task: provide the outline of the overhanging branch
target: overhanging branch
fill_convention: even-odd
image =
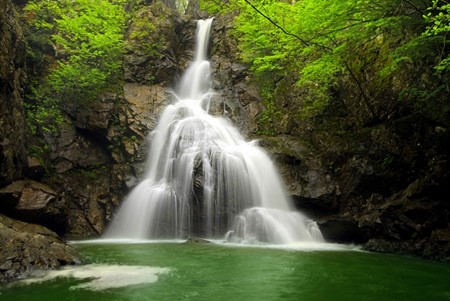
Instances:
[[[310,42],[309,44],[307,41],[296,35],[288,32],[283,28],[262,12],[250,2],[247,0],[243,0],[248,4],[258,13],[263,17],[266,19],[285,34],[293,37],[300,41],[300,42],[306,46],[310,46]]]

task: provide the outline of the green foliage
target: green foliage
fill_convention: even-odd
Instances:
[[[59,125],[63,122],[63,118],[59,100],[53,97],[50,97],[51,93],[47,90],[48,86],[33,78],[29,83],[28,101],[24,105],[26,114],[26,118],[29,129],[32,135],[35,136],[40,133],[51,134],[57,132]]]
[[[442,46],[441,51],[440,59],[439,63],[435,66],[436,71],[441,73],[450,71],[450,56],[446,47],[448,43],[446,39],[447,36],[450,31],[450,4],[448,1],[438,0],[432,0],[432,6],[428,8],[428,13],[424,17],[428,25],[426,31],[424,32],[424,36],[429,37],[439,37]]]
[[[264,110],[258,115],[257,120],[258,129],[257,133],[260,135],[272,136],[277,134],[277,126],[279,122],[282,118],[282,112],[278,109],[274,100],[272,91],[268,89],[262,89],[261,93],[263,98]],[[261,85],[264,86],[264,84]]]
[[[228,3],[224,1],[223,3],[221,0],[210,0],[206,1],[199,1],[200,3],[200,9],[207,12],[211,14],[223,14],[228,12],[228,8],[234,9],[233,8],[235,7],[232,5],[227,5]]]
[[[49,146],[42,140],[41,139],[40,143],[31,145],[28,146],[27,153],[32,157],[40,159],[40,163],[44,166],[45,166],[45,163],[43,159],[45,155],[48,150]]]
[[[304,118],[318,114],[323,111],[327,104],[329,99],[329,89],[333,84],[335,80],[335,76],[342,70],[339,60],[337,60],[331,55],[323,55],[322,57],[306,65],[300,72],[300,78],[297,83],[301,87],[306,89],[310,92],[305,97],[305,105],[300,115],[300,116]]]
[[[60,125],[63,121],[63,117],[61,111],[59,107],[59,103],[54,99],[48,97],[40,99],[39,105],[33,104],[25,104],[26,116],[32,135],[39,133],[56,133]]]
[[[235,12],[234,33],[239,42],[239,47],[242,60],[249,65],[257,78],[272,78],[272,91],[276,90],[277,82],[280,78],[295,77],[298,89],[303,90],[301,112],[296,115],[305,118],[319,114],[327,107],[340,80],[345,79],[352,83],[372,114],[378,113],[370,106],[371,98],[377,97],[381,87],[398,76],[402,71],[415,68],[420,61],[433,66],[432,57],[443,56],[436,68],[437,71],[447,70],[450,60],[444,51],[445,41],[437,41],[437,36],[443,39],[448,31],[450,6],[447,1],[397,0],[311,0],[295,1],[273,0],[237,0],[224,2],[215,0],[202,0],[200,5],[210,11],[222,13]],[[369,81],[368,73],[373,78]]]
[[[383,167],[387,167],[391,165],[394,161],[395,157],[391,154],[386,154],[382,161],[382,165]]]
[[[165,38],[159,35],[155,34],[156,30],[156,26],[146,18],[142,15],[147,11],[145,8],[143,10],[137,13],[136,17],[132,19],[132,22],[129,39],[130,43],[129,47],[135,48],[145,54],[154,57],[158,59],[162,57],[162,51],[164,48]]]
[[[29,104],[28,109],[29,123],[34,130],[39,129],[45,132],[54,131],[61,119],[61,114],[60,110],[66,107],[77,107],[90,100],[94,99],[98,93],[110,87],[121,79],[121,68],[123,52],[123,39],[126,16],[123,6],[125,0],[110,1],[106,0],[93,1],[89,0],[59,0],[43,1],[33,0],[28,2],[24,9],[28,30],[28,42],[29,68],[33,69],[32,73],[35,77],[31,83],[27,96]]]
[[[426,87],[414,86],[403,90],[401,96],[402,98],[410,100],[413,103],[416,110],[429,119],[448,127],[450,126],[450,109],[448,95],[449,87],[448,89],[448,84],[442,84],[432,88]]]
[[[53,1],[40,1],[38,5],[33,1],[26,6],[25,11],[33,10],[37,15],[48,6],[52,11],[54,20],[51,40],[60,60],[48,77],[48,83],[50,87],[61,99],[82,100],[89,100],[111,83],[116,81],[120,78],[125,16],[122,6],[105,0],[99,1],[82,0],[74,1],[58,1],[58,8],[54,8]]]

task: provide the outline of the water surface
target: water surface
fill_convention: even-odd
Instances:
[[[75,244],[76,248],[84,255],[90,264],[85,267],[77,267],[73,270],[66,271],[56,278],[40,275],[37,279],[22,281],[0,286],[0,300],[109,300],[264,300],[409,300],[450,300],[450,264],[433,262],[409,257],[379,254],[343,249],[336,251],[333,247],[312,251],[310,247],[303,250],[299,247],[289,249],[271,248],[251,248],[212,244],[193,244],[156,242],[152,243],[104,243]]]

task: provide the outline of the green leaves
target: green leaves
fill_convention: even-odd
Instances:
[[[406,66],[413,68],[414,64],[432,54],[436,55],[436,35],[445,38],[448,31],[450,3],[442,0],[425,1],[419,0],[311,0],[293,1],[271,0],[236,0],[227,2],[202,0],[203,7],[213,7],[215,12],[235,12],[234,33],[239,42],[242,60],[249,64],[256,77],[260,79],[272,78],[272,88],[274,92],[279,80],[284,78],[297,83],[296,88],[300,90],[297,94],[302,96],[299,116],[307,117],[319,114],[327,105],[332,98],[338,82],[342,79],[352,82],[359,95],[375,119],[376,110],[370,104],[379,92],[379,85],[392,79]],[[436,70],[448,70],[450,61],[444,50]],[[426,17],[422,17],[429,7]],[[421,35],[426,29],[426,37]],[[448,42],[444,41],[440,45],[444,45]]]
[[[35,116],[32,122],[44,122],[48,118],[41,111],[47,111],[49,115],[59,119],[56,109],[73,108],[93,99],[102,91],[110,87],[120,80],[122,76],[122,61],[124,45],[123,37],[125,29],[126,14],[122,5],[126,1],[90,0],[51,0],[45,1],[33,0],[28,2],[24,9],[28,25],[28,36],[30,45],[29,52],[32,65],[44,64],[39,59],[46,62],[45,69],[35,72],[38,78],[28,94]],[[41,127],[45,132],[46,127]],[[51,126],[48,130],[55,129]]]
[[[53,34],[52,38],[56,43],[61,55],[67,57],[51,75],[50,79],[54,84],[56,90],[68,94],[72,93],[81,98],[90,98],[94,96],[92,92],[98,92],[105,88],[111,81],[115,82],[119,78],[123,48],[123,39],[125,19],[125,14],[121,6],[116,5],[104,0],[100,1],[78,0],[75,4],[67,6],[65,14],[61,15],[56,19],[57,27],[57,32]],[[65,92],[61,88],[60,82],[68,82]],[[90,91],[88,92],[83,95],[83,91]]]
[[[72,100],[89,100],[97,93],[120,78],[121,70],[121,61],[123,53],[123,37],[125,26],[125,12],[120,3],[103,0],[96,1],[86,0],[71,1],[67,0],[60,1],[30,1],[25,8],[28,15],[32,16],[29,21],[32,35],[34,31],[39,32],[44,29],[48,31],[48,43],[53,45],[58,61],[47,76],[47,83],[51,90],[60,98]]]
[[[450,71],[450,57],[446,46],[448,43],[447,36],[450,31],[450,5],[447,1],[437,0],[432,0],[432,6],[428,8],[428,13],[423,16],[426,21],[428,25],[424,34],[425,36],[432,37],[437,37],[441,38],[442,49],[441,54],[441,58],[435,69],[438,73],[442,73]]]

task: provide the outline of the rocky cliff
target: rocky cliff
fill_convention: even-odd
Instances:
[[[19,25],[17,18],[18,13],[11,1],[3,1],[0,5],[0,45],[2,45],[0,52],[0,125],[1,129],[0,134],[0,187],[23,175],[26,164],[26,154],[24,145],[25,133],[24,113],[23,104],[23,89],[26,76],[25,71],[25,42],[21,27]]]
[[[439,93],[428,101],[426,111],[413,101],[398,101],[400,94],[415,85],[439,85],[438,79],[433,84],[419,63],[399,74],[400,79],[380,85],[371,80],[374,74],[366,73],[365,85],[370,86],[370,111],[362,100],[355,82],[344,77],[335,89],[333,98],[324,112],[311,118],[303,119],[297,118],[303,95],[288,76],[277,82],[274,93],[282,117],[272,120],[272,130],[276,135],[262,137],[263,145],[271,151],[280,168],[298,208],[306,212],[317,220],[327,240],[338,242],[350,242],[364,244],[367,249],[388,252],[406,253],[446,260],[450,258],[450,236],[449,219],[450,205],[448,201],[450,164],[448,152],[450,138],[448,118],[436,118],[437,112],[443,112],[442,103],[448,100],[448,94]],[[371,59],[366,67],[370,70],[370,64],[376,62],[376,58]],[[423,74],[420,78],[415,74]]]
[[[21,181],[12,182],[23,177],[33,170],[29,168],[25,148],[25,127],[23,101],[23,94],[26,77],[25,70],[25,50],[26,46],[21,26],[18,21],[19,14],[14,3],[9,0],[0,2],[0,67],[0,234],[0,242],[2,246],[0,253],[0,281],[10,280],[36,268],[46,269],[59,267],[64,264],[73,264],[78,262],[78,256],[72,248],[68,246],[53,232],[42,226],[31,224],[35,222],[45,224],[53,225],[54,217],[62,218],[58,201],[58,196],[49,188],[42,184]],[[3,213],[31,222],[27,223],[10,218],[2,214]]]

